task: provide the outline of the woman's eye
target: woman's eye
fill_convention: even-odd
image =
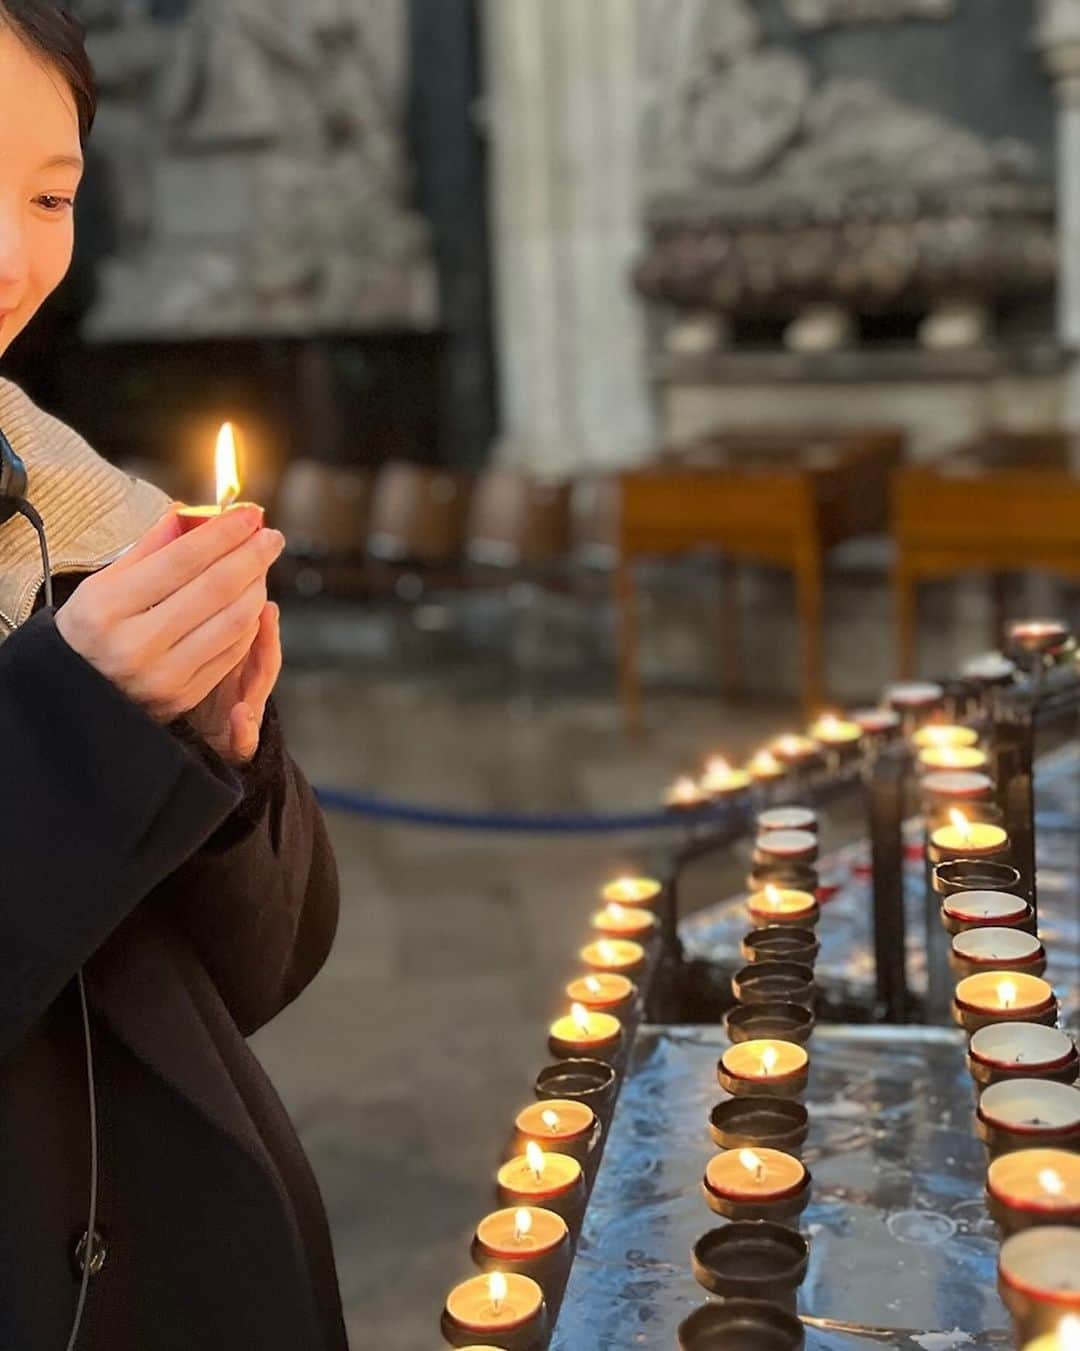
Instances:
[[[74,207],[74,198],[57,194],[43,194],[35,198],[35,203],[48,213],[59,214]]]

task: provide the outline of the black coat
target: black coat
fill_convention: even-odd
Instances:
[[[88,1101],[80,1006],[74,976],[84,964],[95,1055],[101,1142],[99,1229],[106,1259],[90,1283],[79,1351],[344,1351],[346,1340],[328,1227],[318,1188],[284,1108],[244,1040],[295,998],[321,969],[333,940],[338,914],[337,874],[325,827],[310,789],[284,750],[271,704],[256,763],[239,775],[181,727],[162,728],[69,648],[56,630],[53,611],[40,611],[0,649],[0,1351],[65,1351],[81,1278],[73,1253],[86,1228],[89,1191]]]

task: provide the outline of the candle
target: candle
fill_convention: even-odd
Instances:
[[[912,742],[917,750],[936,748],[964,748],[976,746],[978,740],[978,734],[973,728],[957,725],[931,723],[920,728],[913,734]]]
[[[957,892],[945,898],[942,905],[942,917],[946,928],[950,933],[958,934],[983,928],[1018,928],[1026,923],[1030,917],[1030,906],[1024,898],[1008,892],[993,890],[976,889]]]
[[[954,1018],[970,1033],[990,1023],[1002,1021],[1032,1021],[1052,1025],[1056,1022],[1057,1004],[1052,987],[1044,979],[1016,971],[999,971],[965,977],[956,987],[953,1006]]]
[[[700,809],[709,799],[694,779],[683,775],[675,781],[665,793],[665,804],[671,811],[692,811]]]
[[[186,533],[237,504],[241,486],[238,463],[237,439],[233,425],[227,421],[219,431],[215,455],[217,489],[215,506],[182,506],[177,513],[181,526],[182,533]]]
[[[933,682],[905,682],[891,685],[886,691],[886,701],[895,710],[902,714],[925,711],[937,705],[944,699],[945,691],[941,685]]]
[[[579,1163],[585,1164],[596,1140],[598,1121],[591,1107],[581,1101],[552,1099],[530,1105],[518,1113],[515,1122],[515,1131],[510,1152],[513,1157],[524,1156],[530,1142],[577,1159]]]
[[[1009,645],[1030,654],[1046,654],[1054,652],[1065,646],[1069,638],[1069,630],[1067,625],[1061,621],[1054,620],[1021,621],[1011,625],[1008,633]]]
[[[963,664],[961,672],[965,678],[989,686],[1011,683],[1016,674],[1017,668],[1015,663],[999,652],[990,652],[978,655]]]
[[[798,831],[818,834],[818,814],[811,808],[799,806],[789,806],[769,809],[758,814],[756,824],[759,836],[779,831]]]
[[[987,1189],[990,1213],[1004,1233],[1008,1234],[1040,1224],[1074,1224],[1080,1221],[1080,1155],[1053,1148],[1032,1148],[1009,1153],[995,1159],[988,1168]]]
[[[619,1015],[629,1012],[633,1009],[637,992],[635,985],[627,977],[614,973],[595,973],[574,980],[567,985],[566,994],[572,1003],[578,1003],[590,1010],[607,1012]]]
[[[771,830],[757,837],[755,844],[755,861],[773,861],[781,863],[812,862],[816,860],[819,846],[817,836],[809,831],[799,830]]]
[[[1002,826],[972,821],[958,808],[953,807],[948,812],[950,824],[936,828],[931,835],[931,856],[934,862],[939,863],[965,858],[983,859],[999,856],[1007,851],[1009,844],[1008,834]]]
[[[923,768],[929,770],[982,770],[989,764],[986,752],[976,747],[947,747],[931,747],[918,751],[918,761]]]
[[[601,895],[605,904],[615,903],[624,907],[651,906],[660,896],[663,890],[663,884],[654,878],[624,876],[607,883],[602,889]]]
[[[582,1004],[575,1004],[570,1014],[557,1019],[551,1026],[548,1045],[553,1055],[563,1058],[584,1055],[606,1060],[616,1056],[621,1048],[622,1028],[617,1018],[607,1013],[588,1010]]]
[[[776,758],[784,764],[795,767],[807,765],[819,758],[821,751],[820,743],[810,738],[794,734],[788,734],[778,738],[770,744],[769,749]]]
[[[1002,1245],[999,1257],[999,1288],[1003,1300],[1012,1314],[1021,1340],[1056,1331],[1065,1315],[1080,1315],[1080,1229],[1063,1226],[1048,1226],[1022,1232],[1007,1239]]]
[[[744,793],[751,786],[751,775],[746,771],[735,769],[723,757],[714,757],[709,760],[699,785],[702,792],[715,799],[730,798]]]
[[[718,1076],[721,1086],[733,1096],[763,1095],[781,1097],[797,1097],[807,1086],[810,1058],[803,1047],[791,1042],[768,1039],[758,1039],[737,1043],[727,1049],[718,1065]]]
[[[766,925],[790,924],[800,927],[813,927],[817,923],[820,912],[816,898],[812,893],[801,890],[784,888],[768,883],[758,892],[750,894],[747,901],[747,910],[753,922]]]
[[[554,1303],[561,1294],[572,1260],[569,1230],[565,1220],[551,1211],[532,1206],[502,1209],[485,1217],[478,1226],[472,1244],[471,1253],[474,1263],[485,1272],[513,1272],[530,1277],[540,1285],[548,1299]]]
[[[986,774],[980,771],[944,770],[927,773],[920,782],[920,789],[923,796],[932,802],[967,801],[984,803],[993,797],[994,781]]]
[[[1037,1078],[1072,1085],[1080,1074],[1080,1059],[1072,1040],[1065,1031],[1032,1023],[993,1023],[974,1033],[969,1043],[968,1056],[969,1069],[977,1084],[984,1087],[1012,1079]]]
[[[472,1278],[456,1286],[448,1296],[442,1319],[443,1334],[452,1347],[467,1347],[475,1341],[475,1335],[497,1335],[500,1346],[508,1351],[529,1351],[546,1343],[547,1321],[543,1293],[539,1285],[528,1277],[514,1273],[493,1272]]]
[[[1065,1315],[1054,1330],[1047,1332],[1027,1343],[1022,1351],[1080,1351],[1080,1316]]]
[[[610,939],[602,939],[581,949],[579,955],[584,964],[596,971],[605,972],[619,972],[629,975],[635,974],[644,966],[646,955],[645,950],[639,943],[628,940]]]
[[[851,720],[858,724],[865,735],[878,737],[892,734],[899,729],[901,722],[900,715],[892,709],[884,708],[870,708],[855,711],[851,715]]]
[[[857,722],[840,718],[835,713],[827,713],[817,720],[809,730],[809,738],[833,750],[856,749],[863,735],[863,729]]]
[[[710,1208],[732,1220],[774,1220],[789,1219],[801,1213],[808,1203],[810,1191],[810,1175],[799,1160],[780,1151],[760,1147],[726,1151],[713,1157],[707,1166],[704,1181],[704,1193]]]
[[[505,1162],[498,1171],[497,1179],[499,1198],[502,1206],[517,1207],[537,1204],[558,1214],[570,1224],[575,1224],[580,1217],[585,1198],[582,1168],[577,1159],[558,1152],[547,1152],[535,1142],[529,1142],[524,1154]]]
[[[748,770],[753,780],[758,783],[770,782],[783,777],[786,772],[785,766],[770,750],[766,749],[758,752],[753,756],[748,765]]]
[[[650,911],[639,908],[627,908],[612,900],[603,910],[595,913],[592,918],[592,928],[605,935],[641,940],[649,937],[656,928],[657,919]]]
[[[1038,938],[1022,929],[998,927],[979,927],[958,932],[951,941],[950,965],[955,974],[961,978],[987,971],[1021,970],[1031,975],[1042,976],[1046,966],[1046,953]]]
[[[1021,1079],[1013,1078],[988,1086],[980,1097],[976,1114],[977,1131],[993,1157],[1015,1150],[1041,1146],[1075,1150],[1080,1144],[1080,1090],[1070,1085],[1037,1078]]]

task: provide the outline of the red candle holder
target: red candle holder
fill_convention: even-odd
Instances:
[[[1054,1331],[1064,1316],[1080,1314],[1080,1281],[1076,1278],[1080,1268],[1080,1229],[1063,1226],[1048,1226],[1021,1232],[1007,1239],[1002,1245],[999,1256],[998,1277],[999,1292],[1014,1321],[1018,1345],[1024,1346],[1034,1337]]]
[[[712,1211],[732,1221],[753,1221],[768,1220],[780,1222],[796,1219],[809,1204],[812,1182],[810,1173],[798,1159],[778,1151],[759,1147],[725,1151],[710,1160],[702,1185],[704,1198]]]
[[[1037,976],[1043,976],[1047,963],[1046,952],[1038,938],[1022,928],[992,927],[978,927],[960,931],[953,937],[949,957],[950,967],[959,980],[982,972],[1015,970]]]
[[[551,1211],[532,1206],[499,1211],[487,1216],[476,1229],[471,1249],[472,1262],[483,1272],[512,1272],[529,1277],[540,1285],[548,1302],[554,1302],[563,1290],[572,1264],[572,1247],[569,1229],[564,1219]]]
[[[993,1024],[975,1033],[970,1040],[967,1060],[970,1073],[980,1091],[995,1084],[1017,1079],[1038,1079],[1068,1085],[1074,1084],[1080,1076],[1080,1057],[1070,1036],[1062,1030],[1032,1023],[1020,1022]]]
[[[1010,1152],[993,1160],[989,1165],[986,1188],[989,1212],[1005,1236],[1027,1229],[1050,1225],[1080,1225],[1080,1155],[1054,1148],[1034,1148]]]
[[[547,1345],[549,1330],[546,1304],[540,1286],[529,1278],[515,1273],[499,1274],[506,1286],[505,1296],[498,1300],[491,1295],[490,1276],[478,1276],[457,1286],[448,1297],[441,1321],[443,1337],[452,1348],[476,1347],[478,1335],[485,1338],[485,1344],[502,1351],[539,1351]]]
[[[1080,1091],[1070,1086],[1044,1079],[1011,1079],[987,1087],[981,1095],[976,1112],[976,1129],[991,1159],[1019,1150],[1034,1148],[1050,1148],[1080,1151]]]

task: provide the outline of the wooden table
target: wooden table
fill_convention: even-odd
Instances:
[[[801,698],[808,716],[819,711],[823,697],[823,574],[826,551],[846,539],[882,528],[886,521],[889,477],[903,455],[903,432],[894,428],[841,428],[807,427],[721,430],[668,454],[656,466],[622,476],[618,563],[615,574],[620,698],[628,729],[638,731],[642,722],[634,561],[644,557],[678,557],[708,548],[719,553],[727,565],[749,560],[790,569],[795,579],[800,627]],[[725,585],[724,685],[732,689],[737,679],[737,626],[731,585]]]
[[[892,528],[897,549],[893,582],[898,668],[902,677],[913,676],[917,663],[918,583],[973,572],[989,573],[996,583],[993,645],[1001,641],[1005,599],[1001,584],[1007,574],[1035,568],[1069,578],[1080,575],[1080,478],[1069,470],[1073,438],[1061,431],[1018,433],[993,432],[975,442],[961,446],[932,465],[900,469],[895,476],[892,497]]]

